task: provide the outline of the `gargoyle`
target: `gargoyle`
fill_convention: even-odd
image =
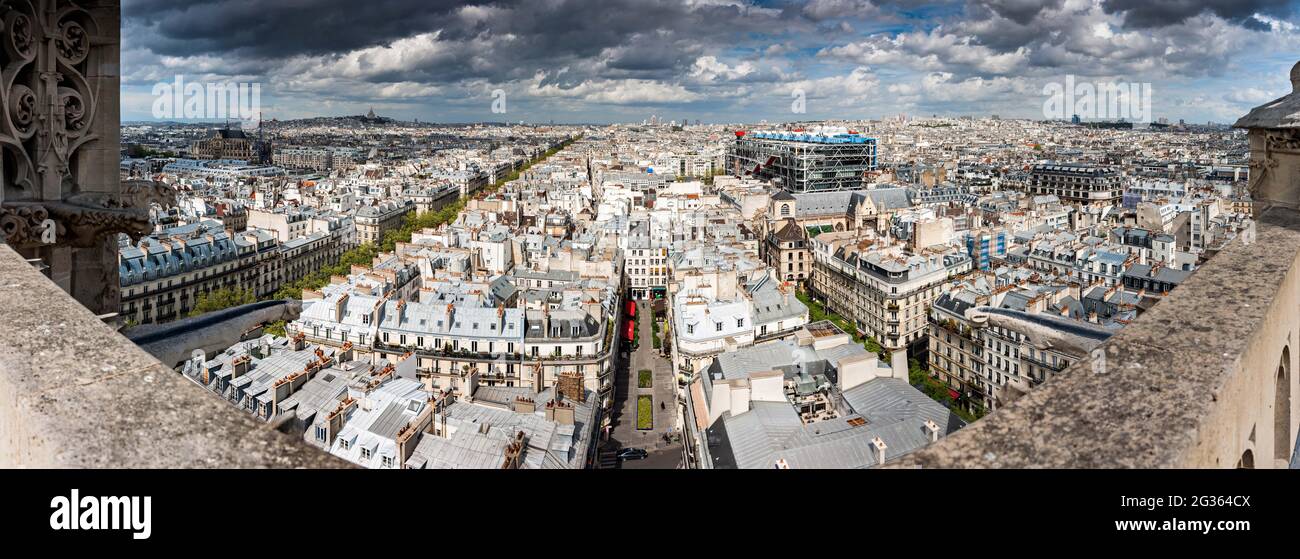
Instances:
[[[1114,333],[1099,326],[1066,319],[1042,313],[1029,313],[1007,309],[983,306],[968,309],[965,314],[975,328],[998,327],[1018,332],[1028,337],[1031,345],[1041,351],[1050,350],[1077,356],[1085,356]]]

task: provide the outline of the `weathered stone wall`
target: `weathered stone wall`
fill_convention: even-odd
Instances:
[[[0,331],[0,467],[186,468],[191,467],[251,468],[348,467],[345,463],[290,436],[277,432],[172,372],[102,322],[37,271],[11,249],[0,244],[0,301],[4,301],[4,324]]]

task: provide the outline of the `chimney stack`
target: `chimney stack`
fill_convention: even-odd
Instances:
[[[891,376],[905,381],[909,381],[909,370],[908,355],[906,345],[902,348],[894,350],[891,354]]]
[[[554,400],[546,404],[546,411],[547,419],[555,422],[561,425],[575,425],[575,414],[574,405],[567,403]]]
[[[514,412],[524,414],[531,414],[535,412],[535,401],[529,398],[521,397],[516,397],[514,405]]]
[[[251,359],[248,355],[244,354],[232,359],[232,373],[231,380],[233,380],[248,373]]]
[[[334,322],[343,322],[344,309],[349,298],[347,293],[344,293],[336,302],[334,308]]]
[[[877,451],[878,461],[878,465],[883,466],[886,461],[886,451],[888,447],[882,439],[878,436],[873,438],[871,442]]]
[[[525,435],[522,431],[518,431],[513,440],[506,445],[504,461],[501,468],[504,469],[518,469],[521,461],[521,456],[524,446]]]
[[[575,371],[564,371],[559,374],[556,387],[557,399],[561,399],[570,400],[578,402],[584,402],[585,396],[583,388],[583,379],[582,374]]]
[[[929,439],[931,443],[937,442],[939,435],[939,426],[935,422],[931,420],[927,420],[924,425],[925,429],[929,436]]]

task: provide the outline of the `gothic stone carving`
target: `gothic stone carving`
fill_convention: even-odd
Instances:
[[[1252,140],[1252,147],[1263,147],[1253,154],[1249,164],[1250,174],[1248,189],[1256,205],[1257,216],[1273,206],[1283,206],[1295,208],[1300,202],[1300,130],[1290,129],[1254,129],[1250,134],[1256,138]]]
[[[41,203],[33,202],[16,202],[0,207],[0,240],[19,247],[58,242],[65,245],[81,248],[93,247],[101,239],[110,234],[125,233],[137,240],[151,231],[148,209],[155,203],[164,207],[175,204],[175,189],[162,183],[144,180],[124,181],[122,194],[90,193],[75,194],[60,202]]]
[[[116,138],[100,138],[92,131],[100,95],[87,78],[99,47],[117,36],[117,29],[102,29],[91,13],[69,0],[0,0],[0,119],[0,240],[19,247],[54,243],[89,248],[107,235],[122,232],[137,236],[149,232],[148,204],[170,202],[166,187],[146,182],[124,185],[120,195],[82,191],[76,180],[85,146],[97,142],[116,142]]]
[[[49,220],[49,211],[39,204],[30,204],[11,207],[0,207],[0,240],[16,246],[31,244],[40,244],[44,241],[51,241],[54,233],[51,229],[57,227],[55,223]]]

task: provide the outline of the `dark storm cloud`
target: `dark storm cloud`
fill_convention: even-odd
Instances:
[[[1044,10],[1059,8],[1064,0],[988,0],[980,3],[995,13],[1022,25],[1028,24]]]
[[[187,2],[164,0],[126,0],[124,8],[125,32],[133,46],[164,56],[215,56],[243,66],[274,67],[278,61],[298,56],[334,57],[370,47],[381,46],[425,33],[438,32],[437,41],[457,45],[453,53],[407,64],[398,71],[370,73],[365,79],[375,82],[406,81],[445,83],[478,78],[495,81],[529,78],[536,72],[570,67],[569,81],[595,76],[610,78],[667,79],[687,70],[706,45],[724,45],[747,33],[789,32],[814,25],[808,20],[788,17],[796,12],[792,7],[769,9],[702,2],[653,2],[642,0],[504,0],[485,2],[456,2],[421,0],[202,0]]]
[[[765,104],[792,83],[877,95],[870,83],[897,86],[909,103],[950,103],[959,96],[948,90],[980,77],[992,85],[970,88],[970,95],[1004,98],[1031,80],[1066,72],[1089,76],[1102,72],[1142,75],[1203,75],[1210,69],[1229,69],[1235,57],[1255,44],[1286,51],[1297,36],[1288,26],[1268,35],[1243,30],[1266,25],[1251,16],[1257,12],[1293,22],[1293,10],[1284,3],[1257,1],[1097,0],[1090,2],[1052,0],[527,0],[123,0],[123,83],[136,88],[171,79],[174,72],[264,82],[272,93],[301,105],[303,114],[337,103],[385,100],[419,115],[423,104],[488,106],[478,102],[497,87],[511,93],[513,107],[601,112],[580,107],[690,102],[707,110]],[[940,74],[942,83],[930,88],[924,81]]]
[[[1229,21],[1254,29],[1267,29],[1265,25],[1251,17],[1256,13],[1282,17],[1294,13],[1295,9],[1290,0],[1103,0],[1103,8],[1108,13],[1123,13],[1126,26],[1136,28],[1149,28],[1173,25],[1202,14],[1211,13]]]
[[[123,18],[125,27],[145,27],[149,32],[140,34],[139,40],[154,53],[175,56],[236,53],[269,58],[276,58],[302,54],[326,54],[381,44],[420,32],[434,29],[456,7],[476,3],[435,0],[284,0],[123,0]]]
[[[690,40],[681,38],[674,31],[661,33],[639,34],[628,39],[626,44],[616,47],[611,53],[608,68],[628,77],[647,78],[655,78],[666,77],[689,65],[693,58],[687,60],[682,56],[698,51],[698,45]]]
[[[523,38],[534,50],[514,54],[542,56],[555,55],[590,56],[650,30],[701,31],[722,22],[735,31],[756,30],[776,20],[732,6],[697,6],[691,9],[681,2],[648,2],[640,0],[561,0],[555,3],[530,0],[485,1],[476,2],[429,0],[235,0],[126,0],[123,10],[126,26],[148,28],[137,38],[154,53],[176,56],[235,53],[271,58],[338,53],[384,44],[420,33],[441,30],[441,40],[464,40],[487,34],[499,36],[510,34]],[[482,8],[485,17],[475,18],[462,14],[462,8]]]

